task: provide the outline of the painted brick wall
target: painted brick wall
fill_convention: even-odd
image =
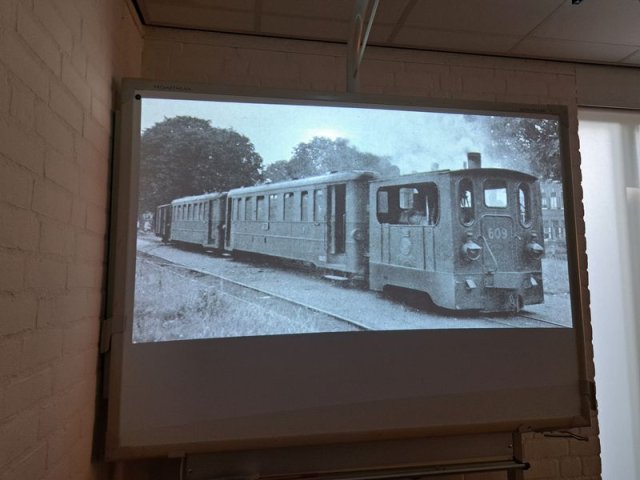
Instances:
[[[183,31],[175,29],[150,29],[146,31],[143,59],[143,75],[148,78],[179,81],[202,82],[223,86],[263,87],[310,91],[344,92],[346,84],[345,47],[338,45]],[[471,101],[567,105],[570,113],[570,147],[574,156],[578,159],[576,69],[572,64],[411,51],[397,51],[368,48],[361,71],[361,92]],[[524,448],[525,459],[533,465],[524,477],[529,480],[555,479],[594,480],[600,478],[599,446],[596,415],[594,411],[592,428],[575,430],[571,432],[586,437],[588,441],[563,438],[551,438],[538,434],[526,434]],[[483,474],[447,478],[457,480],[487,480],[504,478],[504,474]],[[591,363],[593,353],[589,339],[587,357]],[[588,373],[593,379],[593,365],[589,364]],[[589,328],[585,335],[591,339]]]
[[[142,36],[125,0],[1,0],[0,5],[0,480],[96,478],[104,468],[91,464],[91,454],[96,390],[97,344],[102,295],[109,155],[113,88],[122,75],[139,76],[142,50]]]

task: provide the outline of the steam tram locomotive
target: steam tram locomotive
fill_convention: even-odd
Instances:
[[[248,252],[310,263],[329,272],[367,281],[370,289],[380,291],[388,287],[416,290],[427,293],[435,305],[452,310],[475,310],[485,312],[517,311],[526,305],[544,302],[541,259],[544,254],[539,183],[535,177],[521,172],[504,169],[471,168],[457,171],[444,170],[380,179],[370,172],[342,172],[296,180],[235,189],[227,193],[216,193],[178,199],[157,208],[156,234],[165,240],[201,245],[230,252]]]

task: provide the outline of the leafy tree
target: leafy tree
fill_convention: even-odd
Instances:
[[[360,152],[356,147],[349,145],[349,141],[341,137],[334,140],[324,137],[314,137],[311,141],[297,145],[290,160],[281,160],[270,165],[266,168],[264,176],[267,180],[276,181],[320,175],[333,171],[358,170],[365,170],[377,172],[384,176],[399,174],[399,168],[392,164],[388,157],[383,157],[365,152]]]
[[[523,165],[528,165],[529,172],[543,179],[561,179],[560,144],[557,120],[548,119],[513,117],[488,117],[488,131],[490,140],[487,153],[508,167],[518,170],[523,170]]]
[[[139,212],[154,211],[158,205],[165,204],[176,198],[210,192],[223,191],[240,186],[253,184],[261,180],[262,159],[248,138],[230,129],[223,129],[212,127],[210,121],[188,116],[179,116],[171,118],[167,118],[147,129],[142,133],[141,148]]]

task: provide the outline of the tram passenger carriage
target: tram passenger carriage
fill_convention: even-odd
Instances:
[[[195,244],[230,252],[247,252],[309,263],[327,272],[367,282],[370,289],[378,291],[391,287],[426,292],[436,306],[454,310],[475,310],[485,312],[517,311],[526,305],[542,303],[544,299],[541,258],[544,254],[539,183],[536,178],[525,173],[506,169],[482,168],[437,171],[380,179],[370,172],[342,172],[277,183],[235,189],[225,193],[215,193],[178,199],[157,209],[155,231],[163,240]]]
[[[155,227],[156,235],[161,236],[163,240],[191,244],[195,244],[214,249],[222,249],[224,245],[225,215],[226,209],[226,193],[211,193],[197,196],[184,197],[174,200],[168,205],[162,205],[157,208],[156,218],[160,218]],[[168,228],[165,222],[169,222]]]
[[[290,181],[231,190],[228,195],[228,233],[227,250],[249,252],[306,262],[331,272],[339,273],[362,280],[366,278],[368,263],[367,255],[368,223],[367,202],[369,183],[376,175],[369,172],[342,172]]]

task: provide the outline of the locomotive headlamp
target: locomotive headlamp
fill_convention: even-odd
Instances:
[[[526,251],[529,256],[534,259],[540,259],[544,254],[544,248],[537,241],[537,234],[533,233],[531,236],[531,240],[526,246]]]
[[[482,247],[473,241],[471,231],[466,233],[467,238],[466,242],[462,245],[462,255],[465,260],[470,261],[475,261],[479,259],[482,249]]]

